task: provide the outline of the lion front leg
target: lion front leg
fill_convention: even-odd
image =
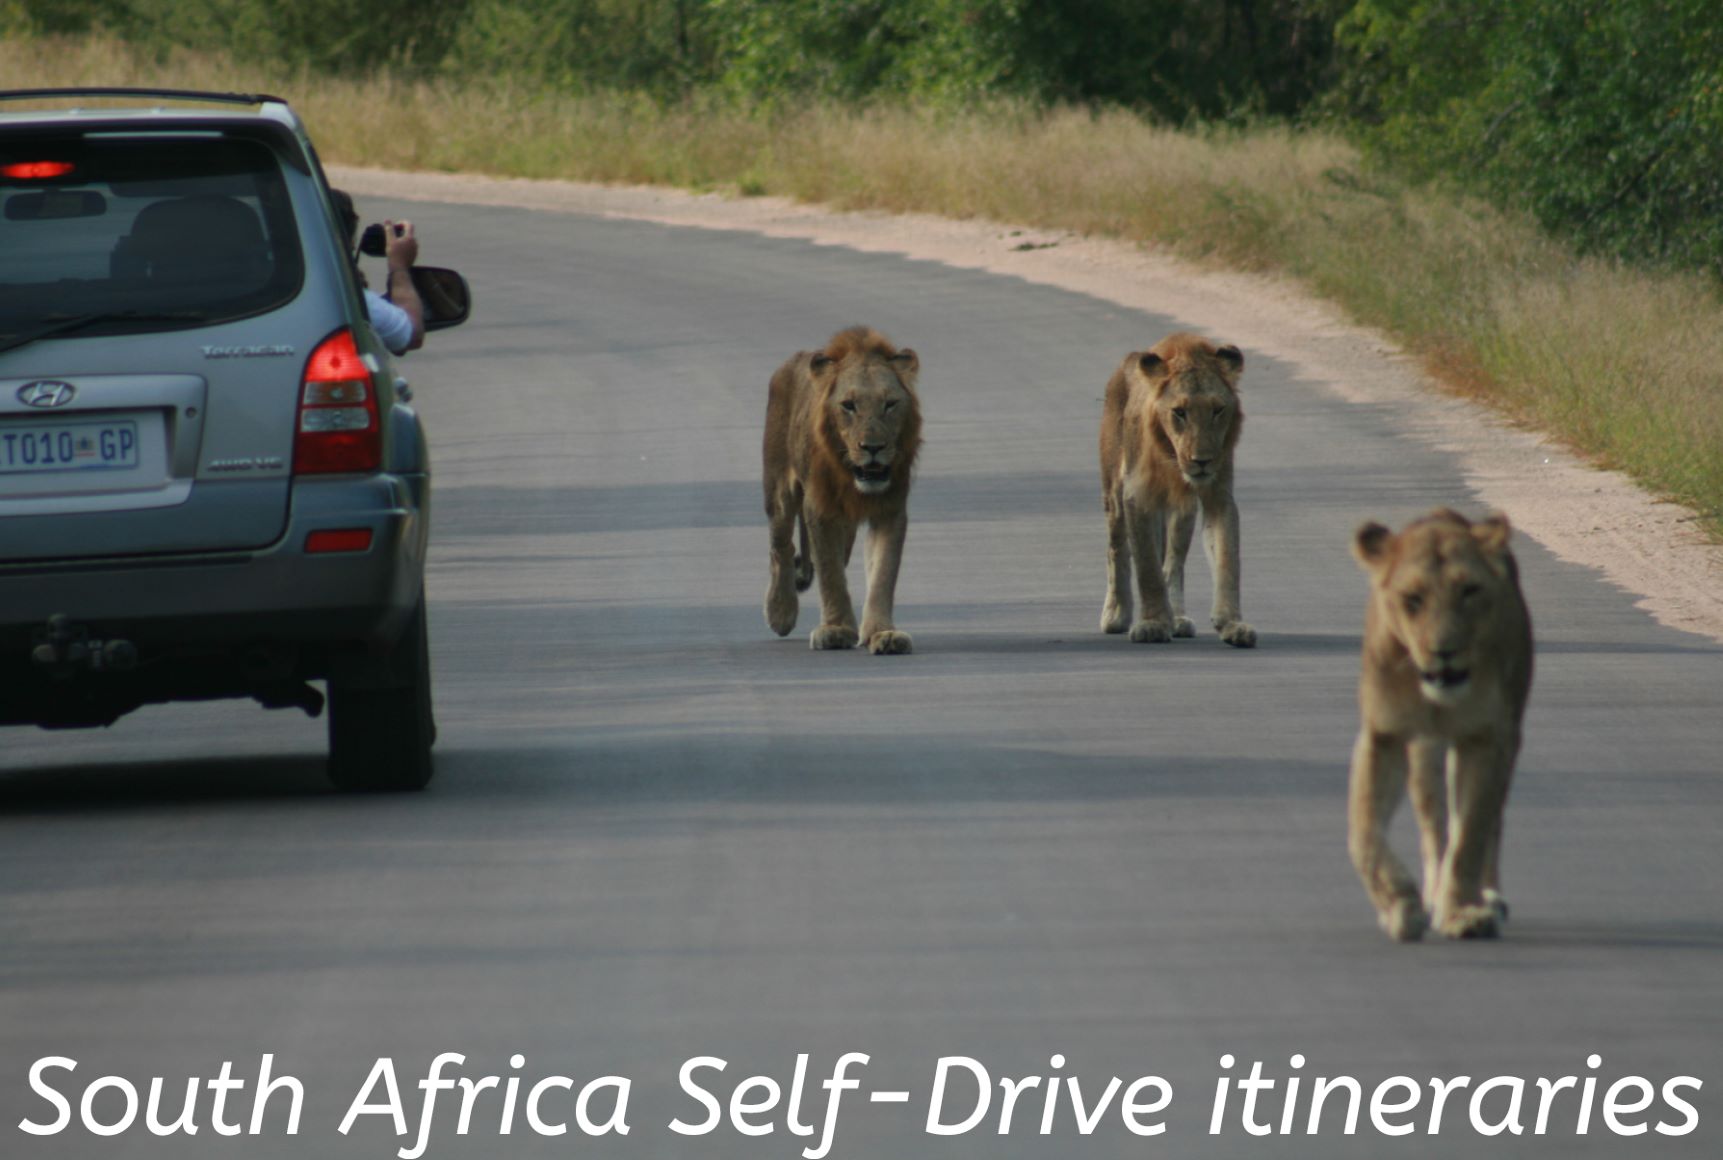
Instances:
[[[867,591],[860,635],[861,642],[875,655],[909,654],[914,646],[909,634],[896,630],[893,617],[895,591],[907,529],[907,513],[900,512],[883,524],[870,524],[866,553]]]
[[[798,592],[806,587],[799,577],[801,561],[797,558],[792,538],[797,524],[801,522],[800,496],[792,492],[777,492],[768,510],[770,546],[768,587],[764,601],[764,616],[769,628],[780,637],[793,630],[799,613]]]
[[[1380,926],[1397,941],[1415,941],[1421,938],[1429,923],[1415,882],[1387,843],[1387,827],[1407,782],[1407,752],[1404,738],[1376,733],[1366,725],[1360,732],[1354,746],[1350,772],[1348,841],[1350,857],[1377,913]]]
[[[1136,643],[1163,643],[1171,640],[1174,624],[1161,570],[1164,551],[1164,518],[1161,512],[1151,509],[1127,496],[1123,504],[1129,549],[1136,580],[1139,618],[1129,631],[1129,639]]]
[[[858,640],[855,616],[847,586],[844,564],[849,544],[853,538],[854,529],[840,520],[816,518],[809,520],[809,540],[822,606],[821,622],[810,635],[810,647],[817,650],[854,648]]]
[[[1166,552],[1163,569],[1163,578],[1173,619],[1173,636],[1186,638],[1195,637],[1195,624],[1185,613],[1185,569],[1195,527],[1195,512],[1187,508],[1176,508],[1167,513],[1167,528]]]
[[[1108,535],[1107,568],[1107,587],[1099,626],[1104,633],[1114,634],[1123,633],[1130,624],[1133,608],[1130,586],[1131,555],[1122,497],[1118,488],[1114,486],[1103,493]]]
[[[1251,648],[1257,644],[1257,630],[1242,620],[1240,594],[1240,539],[1238,510],[1228,487],[1204,501],[1204,544],[1214,577],[1214,600],[1211,620],[1224,643],[1241,648]]]
[[[1505,906],[1492,883],[1486,895],[1486,879],[1499,855],[1497,850],[1516,746],[1489,737],[1454,744],[1448,766],[1451,813],[1449,843],[1443,862],[1434,911],[1435,926],[1449,938],[1497,938]]]

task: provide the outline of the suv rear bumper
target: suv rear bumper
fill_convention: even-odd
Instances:
[[[383,653],[396,642],[421,597],[428,526],[428,478],[420,474],[296,479],[285,532],[275,544],[255,552],[0,564],[0,723],[99,724],[143,703],[188,698],[277,695],[281,689],[328,676],[332,668]],[[122,671],[39,663],[31,654],[57,615],[91,642],[128,641],[137,661]],[[365,551],[307,554],[305,544],[312,532],[364,528],[372,533]],[[55,703],[96,701],[119,712],[60,714]]]

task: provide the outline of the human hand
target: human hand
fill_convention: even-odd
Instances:
[[[414,265],[418,257],[419,245],[411,222],[385,220],[383,224],[386,243],[386,259],[391,270],[406,270]]]

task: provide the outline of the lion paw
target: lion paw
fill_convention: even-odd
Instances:
[[[1128,605],[1122,605],[1110,599],[1104,603],[1100,624],[1101,631],[1108,634],[1119,634],[1125,632],[1130,623],[1131,609]]]
[[[1196,636],[1196,626],[1190,618],[1185,616],[1177,616],[1173,622],[1172,635],[1176,638],[1190,638]]]
[[[814,578],[814,567],[810,556],[797,556],[794,565],[794,584],[797,592],[804,592],[810,587]]]
[[[1496,910],[1488,905],[1466,905],[1451,908],[1437,916],[1436,925],[1441,933],[1450,939],[1494,939],[1500,936],[1500,919]]]
[[[1497,891],[1493,889],[1484,889],[1483,894],[1485,904],[1496,914],[1499,921],[1505,924],[1509,918],[1510,910],[1507,900]]]
[[[793,592],[772,590],[768,592],[764,607],[764,616],[769,628],[778,636],[785,636],[794,629],[798,614],[798,602]]]
[[[1137,622],[1130,630],[1129,638],[1132,643],[1164,643],[1172,640],[1171,627],[1165,619],[1145,619]]]
[[[904,632],[888,629],[872,633],[867,639],[867,647],[872,655],[904,655],[913,652],[913,642],[911,636]]]
[[[854,627],[845,625],[820,625],[810,634],[810,648],[814,650],[837,650],[854,648],[858,642],[858,633]]]
[[[1258,640],[1256,630],[1245,622],[1234,620],[1217,626],[1222,642],[1237,648],[1254,648]]]
[[[1428,928],[1429,922],[1427,914],[1418,899],[1414,897],[1403,897],[1396,900],[1392,906],[1379,914],[1379,922],[1383,930],[1397,942],[1418,942]]]

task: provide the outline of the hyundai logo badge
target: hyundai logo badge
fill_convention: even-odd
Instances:
[[[54,380],[40,380],[29,383],[18,389],[17,398],[25,405],[38,408],[54,408],[64,406],[76,396],[76,388],[70,383]]]

